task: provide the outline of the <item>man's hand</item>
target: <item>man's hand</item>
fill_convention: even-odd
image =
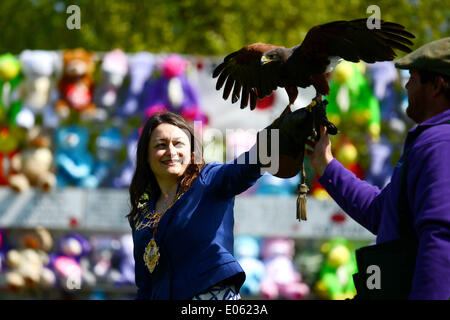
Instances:
[[[320,126],[320,131],[321,129],[320,135],[321,137],[318,142],[313,141],[311,140],[307,140],[306,143],[308,146],[312,147],[313,150],[306,148],[306,154],[310,157],[312,166],[321,177],[325,170],[328,165],[334,158],[331,151],[331,143],[327,133],[327,128],[324,126]]]

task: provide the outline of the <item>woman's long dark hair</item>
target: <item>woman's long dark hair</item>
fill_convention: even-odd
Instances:
[[[136,167],[129,189],[131,210],[126,217],[129,219],[130,223],[136,219],[138,214],[137,208],[139,199],[143,194],[148,186],[150,186],[150,193],[158,198],[161,192],[158,184],[148,162],[148,151],[151,134],[156,127],[163,123],[167,123],[176,126],[184,131],[190,140],[191,148],[191,162],[188,166],[180,181],[181,192],[186,191],[197,177],[205,164],[202,155],[202,146],[195,136],[193,127],[181,116],[170,112],[165,113],[158,113],[150,117],[146,122],[142,130],[137,146]]]

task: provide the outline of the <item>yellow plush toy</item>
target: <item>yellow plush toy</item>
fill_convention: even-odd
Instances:
[[[352,275],[357,272],[356,261],[353,250],[352,251],[347,240],[343,238],[335,238],[323,244],[321,250],[325,255],[325,259],[321,269],[319,279],[315,285],[315,291],[322,299],[341,300],[353,298],[356,294],[356,290],[354,286]]]

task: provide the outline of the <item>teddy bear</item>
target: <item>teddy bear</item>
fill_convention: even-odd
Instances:
[[[94,101],[98,109],[97,110],[96,117],[100,122],[104,122],[109,117],[116,115],[118,106],[119,106],[124,95],[123,88],[124,81],[128,71],[128,65],[127,58],[124,52],[118,48],[113,51],[106,53],[103,59],[101,67],[102,75],[102,79],[99,85],[95,88]]]
[[[345,238],[334,238],[322,245],[321,250],[325,258],[319,274],[319,279],[315,285],[315,290],[319,297],[326,299],[338,300],[351,299],[356,295],[356,291],[353,280],[352,275],[357,272],[356,260],[354,252],[351,248],[350,243]]]
[[[262,253],[263,261],[265,265],[265,275],[261,282],[261,296],[266,299],[276,299],[280,297],[291,300],[298,300],[303,298],[308,295],[310,291],[308,285],[302,282],[301,274],[295,268],[293,260],[295,249],[295,242],[291,239],[281,237],[267,238],[263,244]]]
[[[5,261],[6,267],[5,278],[8,289],[14,292],[19,293],[29,289],[43,288],[47,289],[53,287],[55,283],[55,275],[49,266],[50,262],[50,258],[49,253],[53,245],[53,238],[48,230],[40,226],[30,230],[20,237],[18,248],[11,249],[7,252]]]
[[[88,149],[89,137],[90,135],[88,129],[77,125],[71,125],[58,128],[55,132],[55,138],[56,150],[54,160],[56,167],[57,183],[57,187],[64,187],[68,185],[89,188],[94,188],[98,186],[98,180],[93,174],[93,170],[95,163],[94,157]]]
[[[61,79],[59,80],[58,87],[60,95],[60,99],[56,102],[55,109],[60,118],[65,120],[71,115],[71,111],[84,115],[88,118],[95,116],[96,107],[93,102],[94,82],[93,74],[95,70],[96,53],[89,52],[82,48],[63,51],[63,71]]]
[[[54,111],[53,106],[58,94],[57,92],[55,79],[61,74],[62,64],[61,56],[57,53],[52,51],[34,50],[24,50],[19,57],[22,67],[22,72],[24,75],[24,81],[21,83],[20,94],[22,98],[22,107],[17,116],[17,124],[28,129],[34,126],[38,117],[42,117],[43,126],[55,128],[59,124],[57,115]]]
[[[44,134],[42,128],[36,126],[28,131],[29,141],[29,147],[24,149],[17,155],[19,163],[17,167],[21,170],[9,177],[9,184],[11,188],[17,192],[22,192],[28,190],[31,186],[35,186],[46,192],[52,190],[56,184],[56,177],[52,170],[53,168],[53,155],[50,146],[50,137]]]

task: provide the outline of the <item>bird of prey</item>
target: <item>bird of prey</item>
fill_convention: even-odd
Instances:
[[[413,34],[405,30],[404,26],[393,22],[377,21],[380,28],[369,29],[367,25],[367,18],[349,21],[337,21],[315,26],[308,31],[303,42],[291,48],[262,43],[257,43],[246,46],[226,56],[223,62],[216,67],[213,73],[213,78],[218,77],[215,89],[219,90],[224,86],[223,97],[226,101],[230,95],[233,103],[241,99],[240,107],[245,108],[250,100],[251,111],[256,107],[257,100],[269,95],[279,87],[285,88],[289,98],[289,105],[293,104],[298,95],[298,87],[305,88],[313,84],[316,91],[316,96],[315,100],[320,101],[322,95],[329,95],[329,89],[327,75],[341,59],[353,62],[358,62],[362,60],[368,63],[374,63],[378,61],[392,61],[396,55],[393,49],[397,49],[405,52],[411,52],[409,46],[413,44],[409,39],[415,38]]]

